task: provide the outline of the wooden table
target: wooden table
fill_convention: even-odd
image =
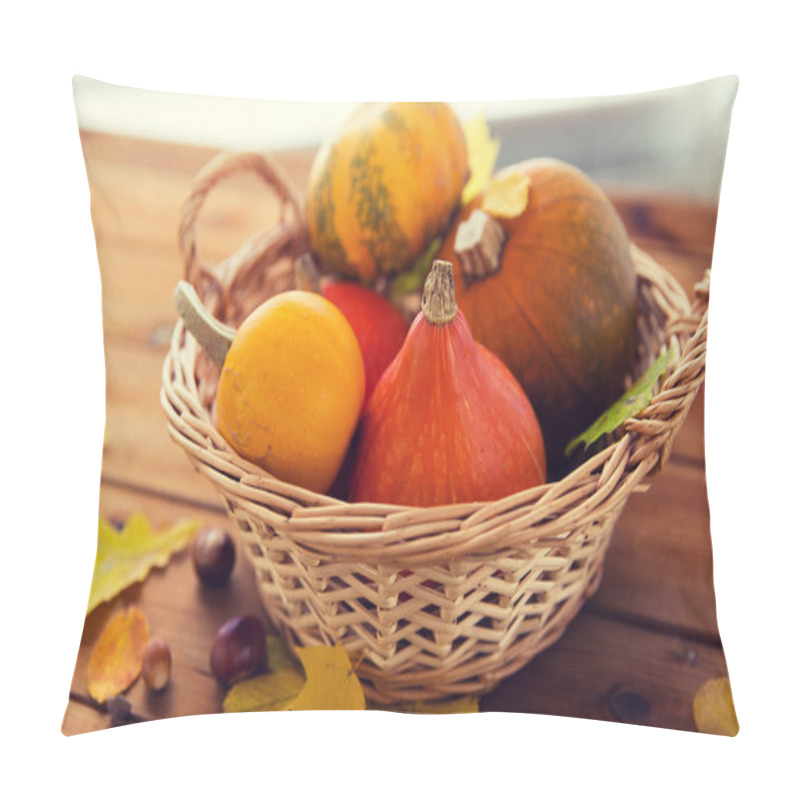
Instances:
[[[524,712],[617,721],[693,731],[692,699],[705,680],[728,674],[717,627],[704,458],[702,389],[678,437],[668,466],[652,480],[648,492],[631,496],[614,533],[600,588],[557,643],[480,700],[481,710]],[[183,270],[176,236],[181,207],[194,174],[215,154],[213,150],[92,133],[81,134],[92,191],[92,213],[101,265],[107,384],[107,418],[99,512],[106,519],[123,522],[133,511],[143,511],[157,530],[189,517],[204,525],[230,527],[222,505],[210,484],[195,472],[184,453],[169,439],[159,400],[161,369],[176,316],[171,293]],[[127,603],[136,603],[147,616],[152,633],[170,641],[173,657],[172,681],[166,692],[149,694],[141,679],[127,692],[132,721],[221,712],[223,692],[207,666],[211,641],[218,627],[233,614],[254,613],[265,619],[241,545],[231,585],[214,591],[199,585],[187,551],[87,616],[63,724],[67,736],[110,727],[110,715],[90,698],[85,685],[90,651],[108,617]],[[717,209],[682,200],[613,194],[633,240],[673,272],[688,293],[710,265]],[[202,259],[215,264],[268,224],[276,203],[255,178],[232,177],[213,192],[201,214],[199,241]],[[280,163],[299,187],[303,185],[312,154],[305,151],[279,154]]]

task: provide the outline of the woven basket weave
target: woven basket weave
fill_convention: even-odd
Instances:
[[[381,703],[488,691],[557,639],[598,585],[614,525],[631,493],[644,488],[643,480],[667,460],[674,437],[704,379],[709,275],[697,288],[693,306],[675,279],[638,248],[632,247],[640,302],[639,347],[630,378],[635,379],[666,346],[676,345],[680,357],[647,408],[625,424],[617,439],[557,482],[532,488],[497,501],[428,508],[348,503],[280,481],[238,456],[215,429],[213,407],[217,370],[178,320],[164,365],[161,398],[171,436],[222,496],[230,516],[243,537],[266,613],[290,645],[342,644],[348,651],[368,697]],[[236,327],[252,308],[274,293],[293,286],[292,261],[308,248],[301,204],[290,183],[271,160],[257,154],[220,154],[198,174],[185,205],[180,231],[186,277],[219,320]],[[198,263],[195,233],[198,213],[209,191],[221,180],[236,171],[252,171],[277,193],[281,204],[280,222],[211,269]]]

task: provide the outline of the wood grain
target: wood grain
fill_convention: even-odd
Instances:
[[[727,674],[716,619],[704,454],[702,389],[676,439],[670,463],[649,481],[649,491],[633,496],[622,514],[610,546],[601,587],[558,642],[481,701],[482,710],[552,714],[692,730],[691,700],[705,678]],[[230,527],[220,499],[169,438],[158,398],[167,343],[176,319],[171,290],[183,273],[177,235],[182,205],[194,175],[215,154],[213,150],[84,132],[82,136],[101,273],[106,362],[107,414],[99,514],[121,522],[135,510],[145,513],[157,529],[183,518],[197,519],[201,525]],[[134,721],[220,712],[224,691],[209,672],[208,655],[216,628],[233,614],[254,613],[264,618],[249,565],[237,538],[237,564],[229,587],[213,591],[199,585],[187,551],[87,617],[62,728],[67,736],[110,726],[110,715],[87,696],[86,669],[92,646],[109,615],[127,603],[137,603],[147,615],[153,633],[169,640],[173,653],[173,677],[164,693],[152,694],[138,681],[126,694]],[[634,241],[670,270],[689,294],[711,264],[717,211],[679,198],[615,194],[612,198]],[[201,255],[212,264],[239,248],[244,239],[267,226],[276,213],[276,202],[254,178],[236,177],[225,182],[210,196],[197,225]],[[276,153],[276,158],[298,187],[303,185],[313,152]]]

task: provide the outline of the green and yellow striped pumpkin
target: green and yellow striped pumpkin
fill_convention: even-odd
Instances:
[[[461,194],[469,174],[466,140],[458,117],[449,105],[442,103],[365,103],[358,107],[335,137],[320,147],[310,173],[306,200],[306,213],[311,244],[323,270],[371,284],[378,276],[395,274],[411,266],[448,223],[459,205]]]

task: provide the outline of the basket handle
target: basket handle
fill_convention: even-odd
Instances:
[[[306,226],[301,198],[293,183],[276,162],[266,155],[252,152],[233,152],[223,151],[215,156],[196,174],[182,208],[179,230],[179,243],[184,263],[184,279],[195,287],[203,300],[217,316],[225,316],[237,283],[245,282],[252,271],[274,262],[284,256],[293,257],[306,249]],[[201,263],[198,253],[197,238],[197,222],[202,207],[212,190],[223,180],[235,174],[253,172],[276,194],[280,204],[279,222],[272,228],[259,233],[247,240],[236,252],[214,267]]]
[[[698,328],[703,322],[704,317],[707,323],[707,315],[709,303],[710,280],[711,270],[706,269],[703,279],[694,285],[695,301],[693,311],[694,316],[699,319]]]
[[[682,424],[691,403],[704,380],[706,359],[710,274],[708,268],[702,280],[694,285],[694,300],[690,312],[669,322],[668,334],[679,338],[682,344],[681,357],[645,410],[639,415],[626,421],[625,431],[647,433],[641,440],[641,446],[634,446],[629,463],[636,464],[657,453],[653,470],[660,469],[667,461],[671,452],[673,439],[672,432]]]
[[[688,315],[672,320],[668,328],[668,335],[676,335],[687,341],[682,351],[682,356],[670,378],[687,366],[690,361],[695,361],[704,375],[708,320],[710,269],[706,269],[703,280],[696,283],[693,288],[694,298],[691,310]]]

